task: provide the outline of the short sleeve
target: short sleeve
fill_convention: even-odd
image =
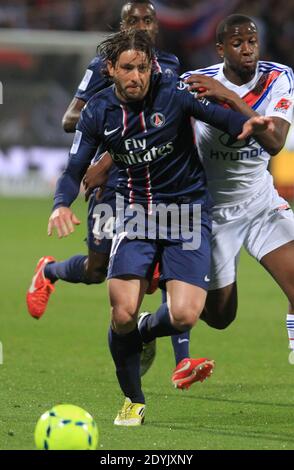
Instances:
[[[290,68],[281,74],[275,82],[271,91],[269,103],[265,111],[266,116],[278,117],[283,119],[290,123],[291,123],[293,119],[294,101],[294,77],[293,72]]]

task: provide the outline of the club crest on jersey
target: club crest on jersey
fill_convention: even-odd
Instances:
[[[170,77],[174,76],[174,72],[170,69],[166,69],[164,72],[165,76]]]
[[[291,101],[284,98],[282,98],[276,105],[274,109],[275,111],[286,112],[292,104]]]
[[[188,88],[189,85],[181,80],[180,80],[177,85],[177,89],[181,91],[187,88]]]
[[[155,113],[151,115],[150,119],[152,126],[158,128],[164,126],[165,122],[165,117],[163,114],[159,113]]]

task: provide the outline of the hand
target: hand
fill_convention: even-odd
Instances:
[[[216,80],[211,77],[205,75],[197,74],[193,74],[184,81],[189,84],[189,91],[197,91],[197,98],[199,99],[204,97],[213,99],[218,101],[222,103],[226,103],[229,97],[232,92],[223,85],[217,80]]]
[[[242,133],[238,136],[237,140],[242,140],[253,134],[258,134],[263,132],[267,130],[271,132],[275,132],[275,125],[272,118],[271,117],[259,116],[254,116],[244,123]]]
[[[48,235],[51,236],[55,228],[59,238],[65,237],[74,232],[74,225],[79,225],[80,221],[68,207],[59,207],[53,211],[49,219],[48,224]]]
[[[91,194],[95,188],[99,188],[96,194],[97,195],[101,196],[108,179],[108,173],[101,173],[99,163],[99,161],[91,165],[90,165],[83,179],[83,183],[85,190],[85,199],[87,202]]]
[[[112,165],[111,157],[107,151],[101,159],[90,166],[89,167],[83,179],[83,183],[85,188],[85,197],[86,201],[88,200],[90,195],[94,189],[98,187],[100,188],[98,192],[99,196],[102,194],[104,187],[108,180],[109,164]],[[105,164],[106,161],[107,167]]]

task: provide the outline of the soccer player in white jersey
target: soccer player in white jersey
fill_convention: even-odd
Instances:
[[[272,177],[267,169],[270,158],[275,155],[283,148],[293,116],[294,86],[293,71],[288,67],[275,62],[259,61],[259,42],[256,24],[251,18],[241,15],[230,15],[218,26],[216,36],[218,53],[223,62],[206,68],[190,72],[184,75],[191,88],[198,91],[198,99],[203,97],[217,101],[249,116],[259,114],[272,117],[275,124],[275,133],[266,131],[257,138],[251,138],[241,143],[233,140],[226,134],[202,122],[195,122],[196,137],[199,153],[206,171],[210,191],[214,201],[213,219],[212,266],[210,290],[202,318],[211,326],[221,329],[226,328],[235,318],[237,307],[237,269],[240,252],[242,245],[271,274],[286,295],[289,301],[289,312],[287,316],[287,326],[290,350],[289,363],[293,362],[294,350],[294,217],[288,203],[280,197],[274,187]]]

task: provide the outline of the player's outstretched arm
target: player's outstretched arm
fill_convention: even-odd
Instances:
[[[245,139],[251,135],[257,135],[265,131],[274,132],[275,130],[275,125],[273,119],[274,118],[262,116],[255,116],[253,117],[252,117],[247,121],[243,124],[243,129],[241,133],[238,137],[238,140],[242,140]]]
[[[197,99],[206,98],[216,101],[222,104],[227,104],[233,109],[251,117],[253,115],[257,114],[234,92],[226,87],[221,83],[217,80],[211,77],[205,75],[199,74],[193,74],[184,80],[189,86],[188,90],[190,91],[197,92]],[[245,111],[246,109],[247,113]]]
[[[217,80],[208,76],[200,74],[191,74],[185,81],[189,86],[189,91],[197,91],[197,99],[205,98],[219,102],[228,106],[233,110],[239,112],[248,117],[259,116],[259,114],[255,111],[238,95],[233,91],[229,89]],[[256,139],[261,146],[271,155],[276,155],[284,147],[290,125],[287,121],[279,117],[272,117],[275,127],[274,131],[268,128],[264,131],[259,133]]]
[[[233,110],[241,113],[248,117],[256,116],[260,115],[252,109],[238,94],[233,91],[229,89],[217,80],[211,77],[205,75],[199,74],[193,74],[184,80],[189,86],[188,90],[191,91],[197,92],[197,99],[205,98],[229,106]]]
[[[74,232],[74,225],[79,225],[80,221],[75,215],[70,208],[66,207],[59,207],[54,210],[49,218],[48,225],[48,235],[51,236],[55,229],[56,230],[59,238],[65,237],[69,235]]]

